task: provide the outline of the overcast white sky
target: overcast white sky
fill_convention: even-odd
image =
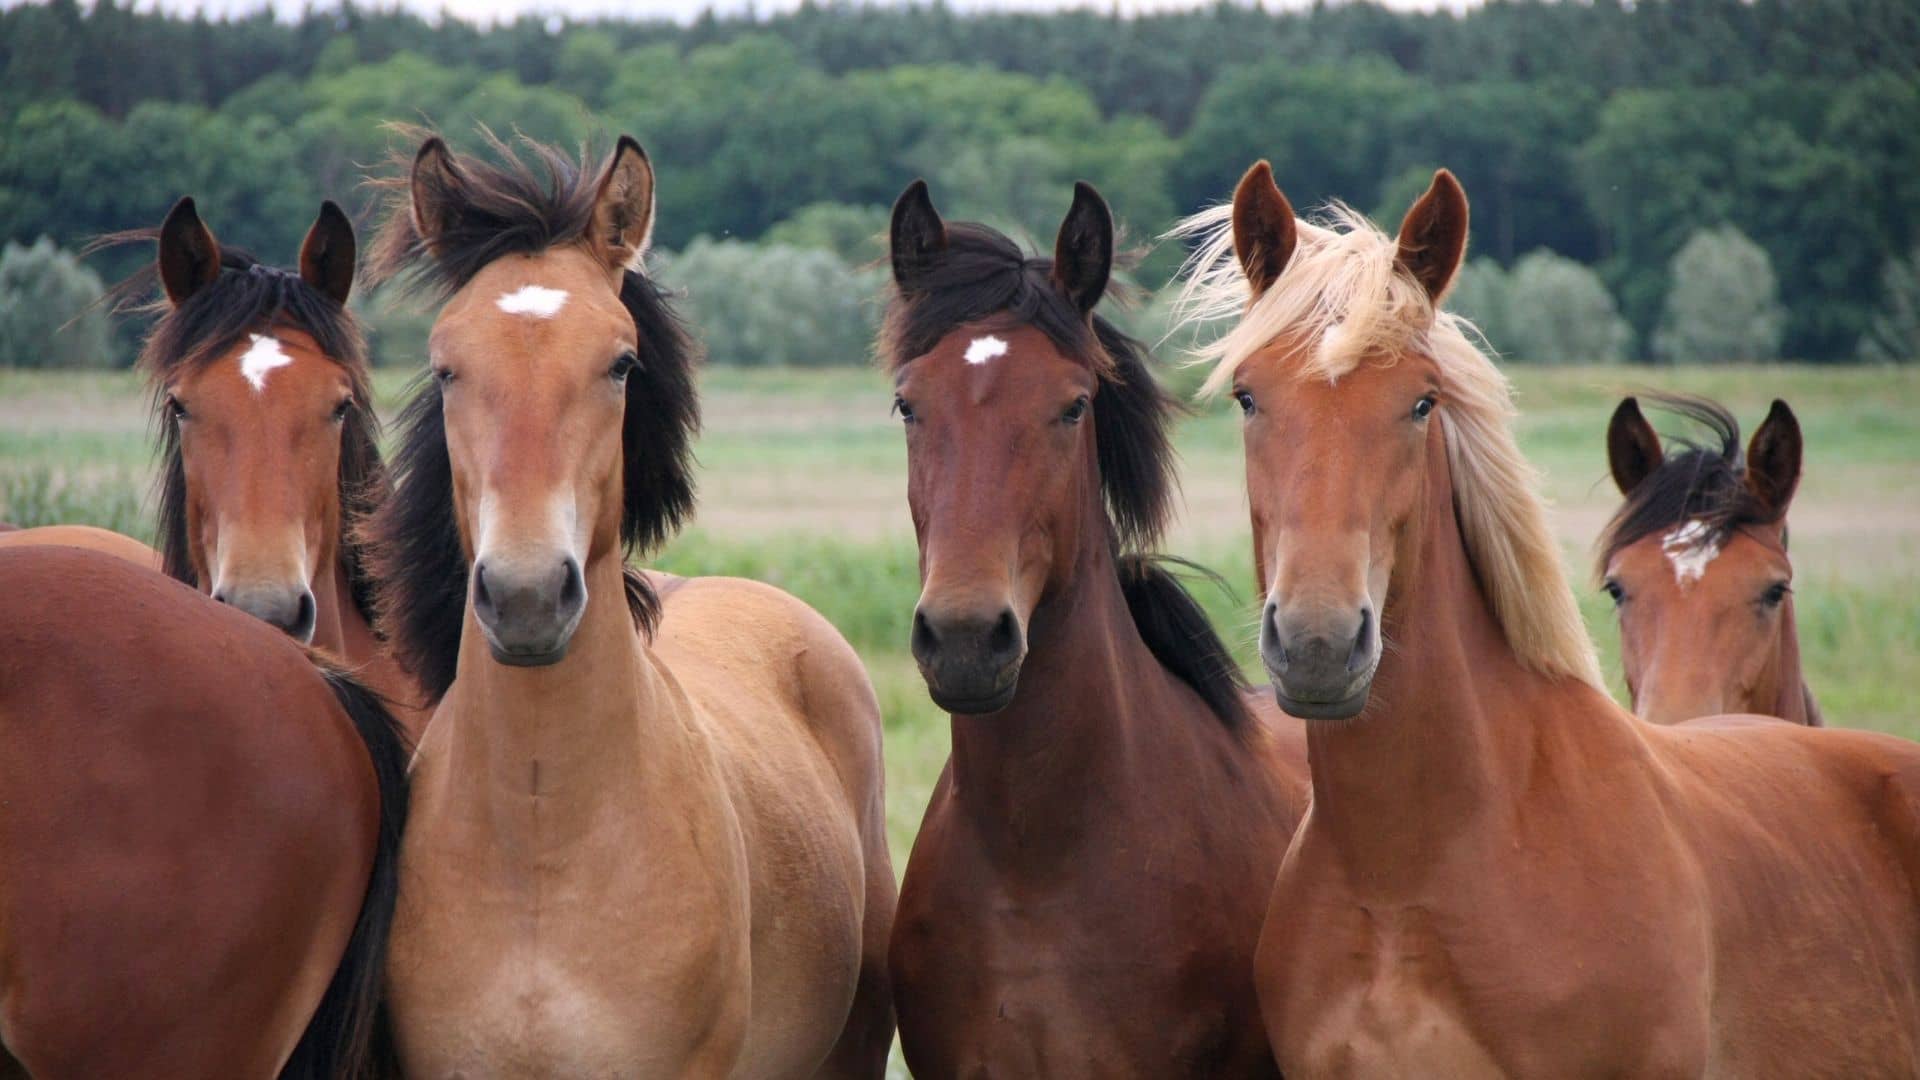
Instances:
[[[747,0],[378,0],[379,7],[395,3],[430,16],[444,11],[462,19],[484,23],[512,19],[523,13],[547,14],[558,13],[580,17],[603,16],[670,18],[687,21],[710,6],[724,12],[740,12],[749,6]],[[1196,7],[1196,0],[947,0],[955,10],[1043,11],[1082,7],[1106,12],[1116,7],[1127,13]],[[214,15],[253,12],[266,5],[269,0],[138,0],[136,7],[184,12],[204,11]],[[1382,0],[1387,7],[1405,10],[1462,9],[1478,0]],[[801,0],[755,0],[751,6],[760,13],[792,9]],[[307,0],[270,0],[276,11],[289,18],[304,9]],[[1312,0],[1262,0],[1265,7],[1277,9],[1306,7]],[[879,0],[884,6],[894,6],[906,0]],[[12,6],[21,0],[0,0],[0,6]]]

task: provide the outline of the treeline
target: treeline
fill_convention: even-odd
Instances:
[[[571,144],[630,130],[646,143],[661,173],[659,236],[669,266],[751,295],[760,272],[790,303],[831,293],[820,282],[867,283],[865,232],[909,177],[927,175],[943,209],[1050,238],[1074,177],[1098,183],[1137,242],[1152,238],[1176,216],[1223,197],[1250,161],[1267,156],[1298,206],[1338,196],[1391,225],[1438,164],[1455,169],[1473,197],[1479,304],[1496,344],[1534,359],[1686,358],[1687,312],[1725,313],[1674,276],[1681,264],[1746,275],[1757,250],[1772,292],[1750,299],[1761,334],[1693,333],[1767,353],[1822,361],[1914,353],[1904,346],[1920,225],[1920,6],[1909,0],[1670,0],[1635,3],[1492,3],[1463,14],[1401,14],[1357,2],[1278,14],[1227,4],[1192,12],[1125,18],[1093,13],[960,15],[938,5],[886,8],[810,4],[771,18],[705,16],[691,23],[523,21],[491,29],[350,7],[283,24],[265,16],[213,23],[63,1],[0,11],[0,240],[74,245],[92,233],[156,222],[179,193],[195,194],[218,233],[287,260],[321,196],[357,201],[357,179],[390,148],[385,121],[430,121],[470,148],[475,122]],[[1542,303],[1587,314],[1581,334],[1555,337]],[[1165,279],[1180,253],[1161,249],[1137,271],[1148,288]],[[746,343],[719,358],[751,360],[780,350]],[[703,295],[689,282],[695,307],[749,301]],[[755,323],[729,312],[729,333]]]

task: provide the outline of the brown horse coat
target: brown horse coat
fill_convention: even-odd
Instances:
[[[1728,717],[1665,729],[1638,721],[1607,698],[1527,468],[1512,440],[1506,383],[1439,303],[1465,249],[1466,197],[1443,171],[1393,241],[1347,213],[1332,230],[1296,221],[1263,163],[1251,171],[1200,253],[1199,298],[1246,304],[1245,319],[1216,347],[1218,385],[1230,386],[1246,414],[1248,481],[1264,587],[1262,654],[1280,692],[1325,716],[1308,724],[1314,801],[1278,876],[1256,964],[1262,1002],[1279,1063],[1290,1075],[1908,1077],[1920,1069],[1920,746],[1887,736]]]
[[[1171,488],[1170,403],[1155,383],[1143,349],[1089,313],[1105,289],[1113,228],[1100,197],[1082,184],[1052,260],[1029,260],[1008,240],[980,226],[941,223],[919,182],[895,206],[894,263],[899,292],[883,347],[907,430],[910,505],[920,542],[923,586],[912,644],[935,701],[952,710],[952,753],[933,794],[905,874],[890,957],[904,1052],[916,1076],[1239,1076],[1274,1072],[1249,975],[1266,895],[1303,801],[1304,747],[1297,725],[1240,685],[1231,657],[1170,573],[1126,547],[1149,545],[1164,523]]]
[[[391,860],[405,799],[398,786],[383,797],[375,767],[398,784],[402,750],[384,712],[266,625],[120,559],[64,546],[0,550],[0,834],[0,1075],[17,1068],[37,1077],[172,1076],[272,1077],[289,1061],[321,1002],[345,961],[377,973],[392,902]],[[365,1051],[374,999],[356,991],[358,999],[313,1022],[349,1030],[347,1055],[306,1053],[289,1075],[337,1075]],[[385,865],[368,896],[377,851]]]

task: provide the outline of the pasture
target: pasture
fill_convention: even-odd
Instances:
[[[1804,668],[1831,724],[1872,728],[1920,738],[1912,677],[1920,668],[1920,369],[1769,366],[1745,368],[1509,368],[1519,391],[1521,445],[1545,474],[1556,526],[1607,672],[1618,682],[1611,611],[1590,577],[1590,544],[1618,499],[1606,474],[1604,435],[1608,415],[1622,393],[1653,388],[1709,394],[1729,403],[1749,431],[1775,396],[1789,400],[1806,429],[1807,472],[1790,518]],[[799,371],[708,368],[703,383],[704,432],[698,445],[700,504],[694,527],[670,544],[653,564],[683,574],[738,574],[778,584],[818,607],[860,650],[878,690],[887,726],[888,803],[896,869],[901,868],[947,749],[946,722],[929,700],[905,647],[917,586],[915,550],[906,508],[904,452],[885,377],[870,369]],[[146,397],[134,374],[47,374],[0,371],[0,519],[25,526],[56,521],[96,523],[150,539],[151,442]],[[1228,589],[1198,580],[1192,584],[1246,662],[1253,659],[1251,566],[1237,419],[1230,408],[1208,407],[1182,423],[1184,509],[1167,547],[1220,573]],[[407,390],[408,374],[388,369],[376,379],[382,414],[391,415]]]

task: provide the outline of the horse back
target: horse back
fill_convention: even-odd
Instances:
[[[0,745],[0,964],[0,1037],[33,1075],[271,1075],[292,1050],[338,964],[361,903],[376,842],[379,800],[361,741],[322,674],[286,635],[156,573],[92,551],[42,547],[0,552]]]

